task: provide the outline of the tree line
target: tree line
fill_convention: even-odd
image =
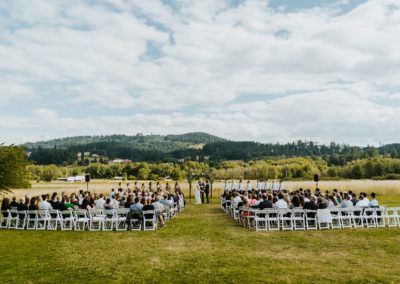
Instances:
[[[108,141],[89,143],[59,148],[57,145],[52,148],[39,147],[26,149],[30,154],[29,159],[36,164],[41,165],[47,165],[51,164],[60,165],[70,165],[76,163],[81,153],[88,152],[92,154],[96,154],[102,157],[102,162],[105,163],[110,159],[121,158],[139,162],[162,163],[173,163],[183,159],[195,161],[209,161],[209,163],[216,163],[227,160],[242,160],[247,161],[254,160],[277,159],[308,156],[314,159],[319,158],[325,161],[330,166],[343,166],[352,161],[378,157],[382,157],[399,158],[400,144],[396,144],[386,145],[378,148],[371,146],[361,147],[332,143],[329,145],[319,145],[313,142],[308,142],[300,141],[284,144],[265,144],[254,142],[243,142],[225,141],[209,143],[196,148],[193,144],[186,144],[181,141],[164,140],[140,143],[112,142]],[[87,165],[91,162],[87,161],[79,165]]]
[[[125,164],[107,164],[93,163],[87,166],[78,166],[32,165],[28,166],[29,172],[34,180],[52,181],[57,178],[77,175],[90,174],[93,179],[111,179],[115,177],[122,177],[126,180],[157,180],[168,178],[175,180],[185,180],[189,173],[198,174],[202,174],[212,172],[216,179],[277,179],[300,180],[311,180],[315,174],[319,175],[321,179],[400,179],[400,159],[376,157],[356,160],[349,162],[342,166],[338,165],[330,165],[324,160],[320,158],[316,159],[309,157],[303,157],[301,158],[277,159],[241,161],[222,161],[217,163],[213,163],[192,161],[172,163],[158,163],[136,162]]]

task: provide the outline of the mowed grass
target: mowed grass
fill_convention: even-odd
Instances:
[[[22,231],[0,230],[0,282],[27,283],[45,282],[50,283],[101,282],[109,281],[114,282],[203,283],[207,282],[216,283],[304,282],[375,282],[400,283],[400,228],[370,229],[346,229],[326,231],[284,232],[257,232],[241,227],[219,209],[218,199],[214,199],[214,203],[209,205],[197,205],[189,204],[183,213],[169,222],[167,227],[154,232],[84,232]],[[400,206],[400,197],[389,196],[379,202]]]

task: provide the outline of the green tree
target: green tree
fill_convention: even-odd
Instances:
[[[30,179],[30,175],[27,168],[29,164],[26,154],[23,148],[18,146],[6,146],[0,145],[0,192],[7,191],[11,188],[31,188]]]

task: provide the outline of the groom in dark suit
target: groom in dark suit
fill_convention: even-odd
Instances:
[[[207,180],[204,188],[204,192],[206,196],[207,203],[209,203],[209,192],[210,188],[209,181]]]

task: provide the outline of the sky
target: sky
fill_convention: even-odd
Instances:
[[[334,1],[312,0],[115,0],[1,0],[0,5],[0,143],[20,143],[77,135],[137,134],[176,134],[198,131],[203,131],[229,139],[284,143],[301,139],[323,143],[335,142],[359,145],[376,145],[400,141],[400,0],[346,0]]]

